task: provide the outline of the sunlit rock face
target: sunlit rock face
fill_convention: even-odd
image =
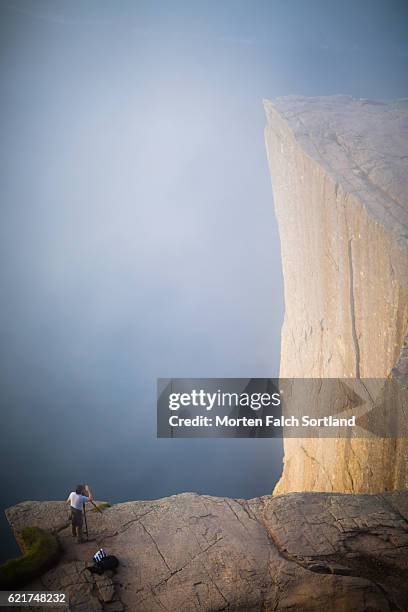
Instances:
[[[267,120],[266,144],[281,242],[285,295],[285,318],[282,332],[281,377],[297,377],[384,378],[407,370],[404,341],[408,328],[408,104],[404,101],[381,103],[344,96],[314,98],[287,97],[265,102]],[[284,472],[274,492],[310,491],[371,492],[398,489],[408,486],[407,465],[407,445],[404,439],[349,440],[341,439],[285,439]]]

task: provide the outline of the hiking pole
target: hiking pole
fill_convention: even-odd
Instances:
[[[88,533],[88,528],[86,515],[85,502],[83,505],[83,510],[85,525],[86,535],[87,541],[89,540]]]
[[[92,505],[95,509],[97,511],[101,514],[103,514],[101,510],[93,501],[89,500]]]

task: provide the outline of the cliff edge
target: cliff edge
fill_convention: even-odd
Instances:
[[[265,137],[281,243],[285,298],[285,317],[283,326],[280,375],[284,377],[315,378],[383,379],[407,369],[406,335],[408,328],[408,108],[405,102],[383,103],[343,96],[308,98],[292,96],[265,102],[267,121]],[[406,488],[408,484],[407,465],[408,455],[406,439],[286,439],[283,475],[274,492],[307,491],[373,492]]]
[[[408,597],[408,492],[362,495],[304,493],[240,500],[187,493],[152,501],[136,501],[118,504],[104,510],[102,515],[91,511],[87,513],[90,541],[81,545],[75,544],[71,535],[66,502],[24,502],[7,510],[6,514],[18,541],[21,529],[29,525],[49,530],[57,534],[63,550],[62,561],[29,588],[66,591],[70,599],[70,609],[74,612],[104,611],[119,612],[207,611],[224,610],[253,612],[261,610],[317,612],[326,609],[336,612],[360,610],[403,611]],[[92,575],[85,568],[100,545],[120,559],[120,565],[116,574]]]

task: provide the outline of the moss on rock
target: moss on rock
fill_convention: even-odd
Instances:
[[[0,566],[0,589],[7,590],[22,587],[29,582],[39,576],[55,564],[59,559],[61,552],[59,543],[56,537],[52,534],[37,527],[26,527],[21,531],[20,538],[24,551],[23,555],[17,558],[9,560]]]
[[[110,504],[107,502],[99,502],[101,503],[96,503],[94,507],[93,506],[91,512],[97,512],[98,510],[102,510],[110,507]]]

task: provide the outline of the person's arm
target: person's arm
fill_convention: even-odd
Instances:
[[[71,499],[72,493],[70,493],[66,501],[67,503],[71,503]]]
[[[93,498],[92,493],[88,485],[86,485],[85,488],[86,496],[88,497],[88,501],[91,502],[93,501]]]

